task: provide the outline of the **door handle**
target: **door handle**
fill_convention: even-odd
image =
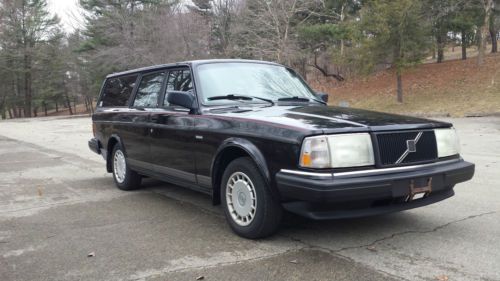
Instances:
[[[157,115],[151,115],[150,118],[150,122],[156,122],[154,123],[158,122],[159,118],[159,116]]]

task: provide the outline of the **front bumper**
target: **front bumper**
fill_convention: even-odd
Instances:
[[[456,160],[443,163],[418,166],[403,170],[391,169],[382,171],[372,170],[368,173],[356,173],[324,174],[295,174],[291,171],[281,171],[276,174],[277,187],[283,200],[283,205],[286,210],[313,219],[330,219],[347,218],[368,216],[410,209],[431,204],[445,199],[454,195],[453,187],[458,183],[469,180],[473,177],[475,168],[474,164],[461,160]],[[420,182],[431,179],[430,192],[426,192],[424,198],[413,200],[409,200],[415,182]]]

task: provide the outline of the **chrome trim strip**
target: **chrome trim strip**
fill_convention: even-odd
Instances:
[[[305,176],[322,177],[329,177],[331,178],[333,176],[332,173],[319,173],[309,172],[294,170],[281,169],[280,172],[286,173],[288,174],[292,174]]]
[[[380,169],[367,170],[347,172],[334,173],[334,177],[341,177],[360,176],[364,176],[374,174],[385,174],[401,172],[406,171],[416,170],[422,168],[426,168],[454,163],[461,161],[461,159],[455,159],[433,163],[427,164],[409,166],[399,167]]]
[[[460,162],[463,159],[453,159],[434,163],[418,165],[399,167],[379,169],[364,170],[348,172],[330,173],[318,173],[284,169],[280,170],[280,172],[297,175],[317,177],[327,177],[331,178],[332,176],[337,178],[357,176],[365,176],[375,174],[387,174],[415,170],[422,168],[426,168]]]

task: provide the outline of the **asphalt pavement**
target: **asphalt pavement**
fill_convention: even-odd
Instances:
[[[211,205],[210,197],[169,184],[149,179],[144,181],[144,188],[129,193],[115,189],[111,174],[106,173],[103,158],[88,151],[87,141],[91,136],[90,118],[41,118],[33,120],[0,121],[0,280],[264,280],[500,280],[500,118],[447,119],[460,131],[464,159],[477,163],[474,180],[456,186],[454,197],[433,205],[399,213],[367,218],[319,222],[288,216],[281,230],[273,237],[256,241],[243,239],[233,234],[227,225],[220,207]]]

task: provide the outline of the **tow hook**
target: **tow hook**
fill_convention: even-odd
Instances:
[[[411,179],[409,191],[410,190],[408,197],[406,198],[406,202],[410,202],[416,199],[425,198],[429,196],[432,191],[432,177],[430,177],[423,182],[423,179],[416,180],[412,180]],[[426,184],[422,187],[421,184]]]

